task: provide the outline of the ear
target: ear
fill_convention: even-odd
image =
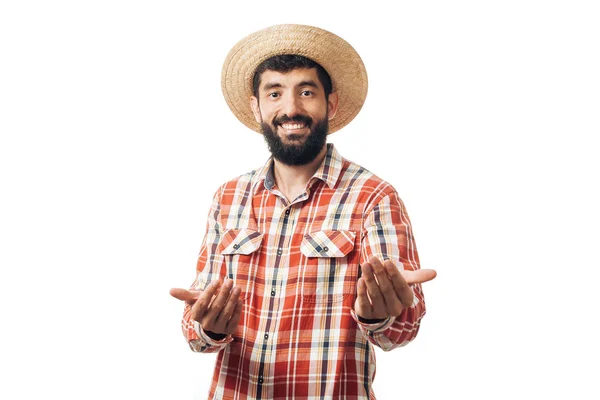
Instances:
[[[333,92],[329,94],[328,101],[328,119],[330,120],[334,118],[336,114],[338,107],[338,100],[339,100],[338,96],[336,92]]]
[[[259,103],[258,99],[254,96],[251,96],[251,98],[250,105],[256,121],[258,124],[262,123],[262,117],[260,111]]]

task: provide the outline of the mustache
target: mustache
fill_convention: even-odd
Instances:
[[[307,126],[311,126],[312,122],[312,118],[308,116],[302,115],[297,115],[293,117],[290,117],[286,115],[273,119],[273,125],[275,126],[280,125],[284,123],[293,123],[291,122],[303,123],[307,125]]]

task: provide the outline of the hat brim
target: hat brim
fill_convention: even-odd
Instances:
[[[222,70],[221,84],[224,97],[233,114],[247,127],[261,134],[260,124],[256,122],[250,106],[254,73],[259,64],[265,60],[276,55],[291,54],[304,56],[320,64],[330,75],[334,92],[338,94],[338,107],[335,117],[329,121],[329,134],[337,131],[354,119],[362,107],[367,96],[368,81],[365,67],[360,57],[351,45],[337,35],[319,28],[303,25],[288,24],[272,26],[249,35],[237,43],[226,57]]]

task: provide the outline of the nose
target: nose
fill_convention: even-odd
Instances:
[[[288,96],[283,99],[281,106],[281,113],[289,117],[293,117],[301,113],[302,108],[299,99],[295,96]]]

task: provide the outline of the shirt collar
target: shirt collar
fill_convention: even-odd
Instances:
[[[327,152],[321,164],[311,179],[319,179],[325,182],[329,188],[334,188],[340,176],[343,165],[343,159],[337,151],[332,143],[327,143]],[[256,194],[259,189],[264,188],[268,190],[272,189],[275,183],[273,172],[273,161],[272,156],[257,172],[255,176],[255,181],[253,185],[253,193]]]

